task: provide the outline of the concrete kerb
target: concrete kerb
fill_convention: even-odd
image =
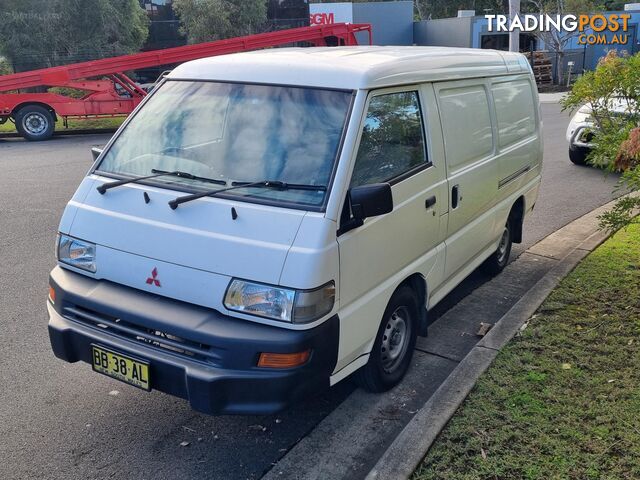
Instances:
[[[504,347],[531,317],[561,280],[569,274],[582,259],[608,238],[608,235],[598,230],[598,216],[613,206],[613,201],[574,221],[532,246],[526,252],[554,259],[558,261],[494,326],[487,334],[466,356],[445,381],[405,427],[367,475],[366,480],[392,479],[397,480],[410,478],[439,434],[470,392],[483,372],[490,366],[500,349]]]

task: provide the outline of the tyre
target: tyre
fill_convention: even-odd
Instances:
[[[362,388],[370,392],[382,392],[388,390],[398,384],[406,373],[410,365],[417,337],[419,304],[417,296],[409,286],[401,286],[392,296],[383,316],[368,363],[356,372],[355,377],[356,383]]]
[[[582,147],[571,146],[569,149],[569,159],[573,164],[583,166],[588,164],[586,160],[588,155],[590,151],[588,148]]]
[[[28,105],[20,109],[15,115],[15,123],[18,133],[24,138],[30,141],[38,141],[45,140],[51,137],[53,133],[55,124],[54,117],[50,110],[40,105]]]
[[[504,269],[508,263],[512,247],[513,233],[513,221],[510,216],[503,230],[497,249],[481,266],[481,270],[485,273],[492,276],[499,274]]]

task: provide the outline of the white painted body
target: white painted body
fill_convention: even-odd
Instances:
[[[352,90],[355,95],[325,211],[312,212],[211,197],[201,198],[173,211],[166,204],[184,192],[154,186],[129,184],[100,195],[95,187],[112,179],[93,174],[87,176],[66,208],[59,231],[97,244],[97,273],[76,272],[213,309],[230,316],[291,329],[311,329],[337,313],[341,321],[337,364],[331,380],[334,384],[366,363],[386,305],[395,289],[410,275],[419,274],[426,282],[426,307],[431,308],[495,251],[513,204],[522,197],[527,214],[535,204],[540,180],[542,155],[541,124],[535,83],[526,59],[518,54],[481,50],[412,47],[348,47],[344,48],[284,49],[231,55],[189,62],[173,70],[168,79],[275,84]],[[340,218],[349,185],[370,97],[384,93],[407,90],[418,91],[424,121],[429,167],[392,185],[394,211],[365,221],[362,226],[339,236]],[[224,293],[233,277],[299,289],[312,289],[333,280],[336,285],[336,300],[332,311],[312,324],[296,325],[230,311],[223,306]],[[451,209],[451,186],[460,185],[460,206]],[[159,289],[145,281],[155,267],[163,288]],[[425,209],[425,198],[436,196],[435,206]],[[145,191],[153,199],[148,205],[140,200]],[[236,207],[238,220],[231,219],[229,207]],[[494,96],[502,102],[498,116]]]
[[[577,110],[575,114],[573,115],[567,128],[565,136],[567,141],[571,147],[593,148],[593,144],[588,135],[589,133],[594,131],[597,127],[592,116],[592,108],[591,104],[585,104]],[[601,111],[604,107],[608,110],[615,114],[623,115],[629,114],[636,105],[630,104],[625,100],[620,98],[615,98],[608,101],[608,105],[605,105],[606,100],[600,98],[596,103]]]
[[[581,133],[586,133],[586,131],[593,128],[593,123],[590,118],[591,109],[587,106],[583,106],[573,115],[567,128],[565,136],[567,141],[571,147],[584,147],[591,148],[591,143],[582,138]]]

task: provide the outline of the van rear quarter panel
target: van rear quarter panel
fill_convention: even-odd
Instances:
[[[531,75],[516,75],[494,78],[491,82],[491,94],[494,102],[496,121],[498,176],[498,194],[496,199],[498,207],[494,236],[499,236],[506,222],[513,203],[504,201],[516,195],[514,201],[521,195],[525,195],[525,213],[531,210],[537,196],[537,186],[534,192],[528,187],[534,179],[540,178],[542,163],[542,128],[536,87]]]
[[[442,132],[445,143],[450,198],[454,186],[459,186],[460,192],[459,206],[455,208],[450,204],[446,244],[445,283],[435,293],[431,292],[429,305],[430,309],[467,276],[495,250],[511,209],[520,196],[525,198],[525,213],[529,212],[536,200],[539,186],[542,161],[542,150],[540,109],[532,74],[513,74],[451,82],[439,82],[435,84],[442,123]],[[457,144],[475,138],[480,138],[478,151]],[[490,132],[492,149],[489,153],[483,132]]]

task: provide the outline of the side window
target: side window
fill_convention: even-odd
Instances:
[[[513,143],[526,137],[534,132],[536,127],[535,122],[535,108],[531,88],[531,84],[526,80],[522,80],[493,84],[492,89],[495,104],[498,127],[499,145],[503,147]]]
[[[380,95],[373,97],[370,101],[351,182],[352,187],[368,184],[389,181],[419,166],[427,164],[422,117],[418,95],[416,91]]]
[[[465,167],[487,156],[493,149],[493,136],[488,103],[486,92],[483,86],[474,86],[442,89],[439,93],[439,100],[447,163],[449,171]]]

